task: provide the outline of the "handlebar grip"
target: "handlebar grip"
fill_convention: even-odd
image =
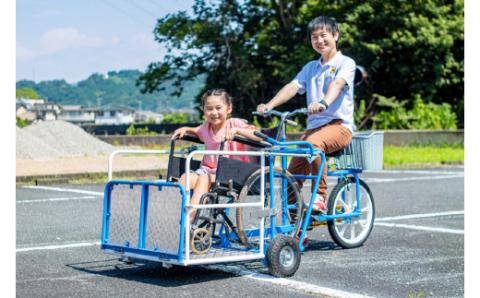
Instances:
[[[295,127],[298,126],[298,123],[295,121],[287,119],[286,121],[287,123],[288,124]]]
[[[263,140],[267,140],[269,137],[265,134],[259,131],[255,131],[253,132],[255,136],[262,138]]]

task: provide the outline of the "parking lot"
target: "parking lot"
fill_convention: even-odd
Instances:
[[[131,264],[122,262],[116,256],[103,253],[99,247],[103,201],[103,185],[72,185],[18,186],[16,193],[16,271],[16,291],[18,297],[61,297],[68,296],[91,297],[130,296],[153,297],[216,296],[233,297],[293,297],[327,296],[332,297],[464,297],[464,178],[463,167],[446,169],[400,170],[366,173],[361,175],[371,188],[376,203],[376,221],[371,236],[361,248],[342,249],[333,243],[326,228],[317,228],[309,233],[310,243],[303,255],[299,270],[292,278],[273,278],[261,262],[220,264],[204,266],[164,268],[153,262]]]

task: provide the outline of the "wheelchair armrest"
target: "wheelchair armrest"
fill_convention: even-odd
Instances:
[[[263,141],[255,141],[242,136],[235,135],[233,140],[237,142],[251,146],[257,148],[268,148],[272,146],[270,143]]]
[[[187,141],[196,143],[203,144],[203,142],[196,136],[185,134],[184,136],[178,139],[179,140]]]

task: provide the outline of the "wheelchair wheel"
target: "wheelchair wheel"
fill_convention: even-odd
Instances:
[[[361,178],[359,181],[360,207],[361,215],[358,217],[354,217],[339,219],[328,221],[328,229],[332,238],[336,243],[344,248],[353,248],[361,246],[367,239],[372,231],[375,215],[375,206],[372,194],[368,186]],[[329,197],[328,204],[328,215],[338,215],[347,214],[354,211],[357,206],[356,194],[357,190],[354,176],[343,180],[334,187]]]
[[[272,186],[269,179],[270,167],[265,167],[265,186],[264,190],[265,198],[264,204],[265,208],[265,214],[270,214],[275,213],[276,217],[276,227],[283,229],[280,233],[295,237],[300,229],[301,221],[303,215],[301,194],[294,178],[290,173],[281,169],[274,168],[274,180]],[[262,211],[257,207],[244,207],[242,208],[237,208],[236,215],[238,234],[240,241],[246,246],[251,248],[259,246],[259,235],[260,219],[262,216]],[[261,170],[259,169],[250,176],[241,190],[238,199],[239,203],[256,202],[260,201],[260,192]],[[271,186],[274,190],[274,209],[270,211],[270,190]],[[269,216],[266,216],[264,223],[265,231],[270,227]],[[287,201],[288,194],[290,194],[291,199]]]
[[[210,231],[204,228],[198,228],[194,230],[193,231],[190,243],[192,252],[197,255],[201,255],[206,254],[209,250],[212,244],[212,239]]]

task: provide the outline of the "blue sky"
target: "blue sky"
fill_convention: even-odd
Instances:
[[[51,0],[16,0],[16,80],[25,79],[33,80],[37,82],[44,80],[64,79],[71,84],[87,78],[92,72],[105,73],[112,70],[131,69],[145,70],[150,62],[162,60],[164,52],[160,44],[154,41],[152,32],[158,17],[181,10],[191,11],[194,0],[170,1],[148,0],[83,0],[79,1]]]

